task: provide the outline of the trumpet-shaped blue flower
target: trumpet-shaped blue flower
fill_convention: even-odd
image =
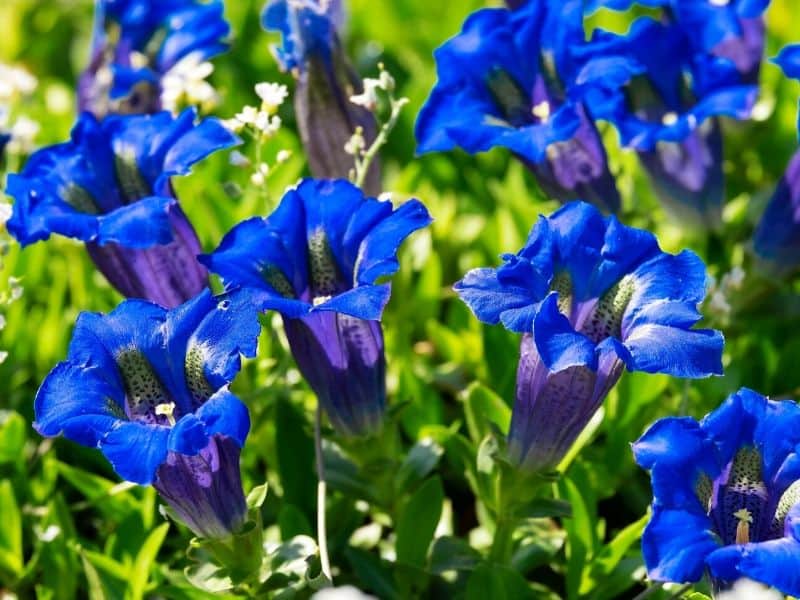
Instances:
[[[680,27],[695,51],[705,53],[731,61],[738,72],[742,82],[757,83],[764,51],[765,29],[763,14],[771,0],[730,0],[723,2],[712,0],[635,0],[636,3],[654,7],[663,7],[667,9],[666,18]],[[591,12],[602,6],[616,10],[624,10],[634,4],[634,0],[594,0],[587,3],[586,11]]]
[[[203,537],[223,537],[237,530],[244,522],[246,508],[239,475],[239,453],[250,428],[247,409],[227,388],[240,368],[240,354],[253,357],[260,328],[249,297],[240,292],[216,298],[207,291],[171,311],[142,300],[126,300],[108,315],[82,313],[78,319],[66,360],[55,367],[43,383],[35,399],[36,429],[45,436],[62,435],[80,444],[99,448],[122,478],[140,484],[153,484],[170,506],[195,533]]]
[[[175,306],[197,294],[206,284],[207,274],[196,259],[200,246],[196,234],[180,208],[170,183],[172,177],[189,173],[192,165],[214,151],[234,145],[239,140],[212,118],[195,124],[195,112],[188,110],[174,118],[167,112],[144,116],[111,116],[101,122],[84,112],[73,130],[71,141],[42,149],[31,156],[22,172],[9,177],[7,192],[16,200],[7,229],[24,246],[47,238],[54,233],[84,241],[98,268],[124,296],[146,298],[166,306]]]
[[[110,112],[134,113],[138,114],[156,112],[161,109],[161,79],[176,65],[189,57],[201,61],[211,58],[225,51],[228,46],[224,40],[231,30],[223,15],[224,7],[222,0],[203,2],[194,0],[96,0],[95,27],[91,62],[81,79],[79,87],[79,106],[81,110],[88,110],[101,118]]]
[[[800,407],[793,401],[771,401],[751,390],[743,388],[700,422],[688,417],[663,419],[654,424],[632,447],[639,466],[650,470],[654,497],[652,517],[643,534],[642,545],[649,576],[656,581],[697,582],[708,570],[717,588],[722,588],[743,577],[762,582],[790,595],[800,595]]]
[[[211,271],[220,275],[226,284],[245,287],[260,292],[259,308],[279,311],[283,317],[288,340],[299,367],[338,431],[347,435],[374,434],[380,427],[385,406],[385,363],[383,337],[380,318],[390,294],[390,283],[375,283],[380,278],[393,274],[399,267],[396,253],[403,240],[414,231],[428,224],[431,219],[425,207],[417,200],[408,201],[395,210],[390,202],[366,197],[361,190],[344,180],[307,180],[285,194],[278,208],[268,218],[253,218],[238,225],[225,236],[217,250],[202,259]]]
[[[591,106],[596,117],[612,122],[618,130],[624,145],[637,151],[665,208],[685,224],[713,228],[719,225],[724,194],[724,180],[722,172],[722,141],[719,123],[715,118],[722,115],[740,119],[748,118],[757,94],[757,87],[741,84],[738,72],[729,60],[694,51],[682,28],[674,23],[662,23],[646,17],[635,21],[627,35],[618,35],[603,31],[596,31],[591,42],[577,51],[583,64],[578,79],[580,86],[578,94]]]
[[[420,114],[416,126],[418,152],[443,151],[459,147],[471,153],[482,152],[496,146],[507,147],[532,169],[544,191],[561,200],[584,198],[609,211],[619,209],[619,195],[608,168],[605,150],[585,105],[570,98],[576,72],[571,52],[584,41],[581,1],[546,0],[527,3],[516,10],[498,9],[478,10],[467,19],[461,32],[435,51],[438,81]]]
[[[513,459],[528,470],[546,470],[556,466],[625,369],[694,378],[720,374],[723,339],[719,331],[692,329],[701,317],[696,308],[705,296],[705,269],[701,260],[689,250],[674,256],[661,251],[652,233],[624,226],[614,217],[604,218],[597,209],[583,202],[570,203],[548,218],[540,217],[521,252],[503,256],[504,264],[497,269],[484,268],[471,271],[454,288],[481,321],[492,324],[502,323],[508,330],[523,333],[515,402],[508,445]]]
[[[350,96],[363,90],[362,82],[349,63],[337,34],[344,20],[341,0],[269,0],[262,15],[262,24],[266,30],[281,32],[282,44],[274,48],[276,56],[283,69],[292,72],[297,80],[294,101],[298,124],[312,174],[319,178],[343,178],[348,176],[353,167],[353,157],[343,150],[357,128],[361,128],[368,143],[375,139],[376,127],[374,116],[365,108],[350,102]],[[366,175],[365,190],[371,194],[377,194],[381,191],[379,163],[375,161]]]

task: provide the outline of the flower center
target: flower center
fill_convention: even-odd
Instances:
[[[548,117],[550,112],[549,104],[545,101],[532,108],[530,99],[516,80],[505,70],[499,67],[495,67],[490,72],[486,81],[490,94],[506,120],[514,127],[519,127],[537,122],[541,118],[537,113],[537,109],[541,114],[546,110]]]
[[[175,413],[175,406],[156,374],[150,363],[142,353],[136,350],[126,350],[117,355],[116,361],[123,379],[126,395],[126,413],[129,419],[149,424],[168,424]],[[169,418],[164,410],[158,406],[173,405]]]
[[[746,544],[750,542],[750,525],[753,521],[752,515],[748,509],[743,508],[733,514],[738,521],[736,532],[736,544]]]
[[[764,528],[769,496],[763,478],[762,457],[756,448],[748,447],[739,450],[730,465],[727,476],[727,482],[719,486],[715,505],[712,504],[712,514],[717,524],[718,530],[724,544],[739,544],[763,541],[768,533]]]
[[[325,233],[321,228],[308,235],[308,251],[312,298],[332,296],[338,292],[340,278],[338,269]]]
[[[137,165],[135,153],[132,148],[123,145],[114,149],[114,164],[116,177],[125,202],[131,203],[152,195],[152,191],[149,184],[147,183]]]
[[[599,298],[595,309],[582,325],[581,332],[596,344],[609,337],[621,338],[621,326],[624,313],[635,291],[635,286],[632,277],[626,275],[616,284]]]

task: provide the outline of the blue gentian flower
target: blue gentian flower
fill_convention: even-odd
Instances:
[[[724,588],[742,577],[764,583],[792,596],[800,595],[800,407],[793,401],[771,401],[754,391],[743,388],[700,422],[688,417],[665,418],[654,424],[632,447],[639,465],[651,471],[653,491],[652,517],[643,534],[642,543],[644,556],[650,578],[657,581],[696,582],[708,571],[717,590]]]
[[[227,388],[240,368],[240,354],[254,356],[260,327],[249,297],[240,292],[217,298],[207,291],[171,311],[142,300],[126,300],[108,315],[82,312],[77,322],[66,360],[55,367],[42,384],[35,401],[36,429],[44,436],[62,435],[82,445],[99,448],[122,479],[144,485],[152,483],[172,509],[198,536],[216,538],[230,536],[244,523],[246,507],[239,475],[239,453],[250,428],[247,408]]]
[[[361,92],[364,86],[348,61],[339,38],[338,32],[344,20],[341,0],[269,0],[262,14],[262,25],[267,30],[282,33],[282,44],[273,49],[282,68],[293,73],[297,81],[294,100],[298,124],[312,174],[319,178],[347,178],[354,165],[353,158],[343,150],[357,128],[361,127],[368,142],[373,141],[376,134],[375,118],[368,110],[351,102],[350,97]],[[380,167],[376,160],[369,170],[364,189],[371,194],[380,194]]]
[[[625,10],[635,3],[653,7],[663,7],[667,9],[666,19],[677,24],[684,32],[695,51],[705,53],[731,61],[740,75],[741,82],[757,84],[765,40],[765,25],[763,15],[771,0],[592,0],[586,3],[586,13],[603,7],[619,10]]]
[[[586,105],[570,99],[577,68],[570,54],[584,42],[581,0],[529,2],[516,10],[486,9],[475,12],[466,21],[461,32],[435,51],[438,81],[420,114],[416,126],[418,152],[444,151],[459,147],[470,153],[482,152],[497,146],[506,147],[531,168],[545,192],[562,201],[583,198],[608,211],[618,211],[620,201],[614,180],[609,171],[606,153]]]
[[[224,52],[228,46],[225,40],[231,30],[223,15],[224,7],[222,0],[203,2],[196,0],[96,0],[94,36],[91,61],[79,84],[79,108],[93,113],[100,118],[109,113],[152,113],[161,110],[161,79],[177,64],[188,57],[203,61]]]
[[[277,209],[268,218],[253,218],[238,225],[225,236],[217,251],[200,259],[228,285],[240,286],[260,292],[259,308],[279,311],[282,315],[290,346],[299,367],[336,429],[346,436],[363,436],[376,433],[381,426],[385,405],[385,362],[381,315],[390,295],[390,284],[375,281],[394,273],[399,267],[396,253],[403,240],[414,231],[427,225],[431,220],[426,208],[417,200],[408,201],[394,210],[390,202],[366,197],[360,189],[345,180],[307,180],[285,194]]]
[[[791,158],[784,175],[779,182],[763,214],[753,237],[753,250],[760,261],[762,270],[778,275],[786,275],[800,267],[800,150]],[[789,78],[800,79],[800,45],[791,45],[783,48],[774,60]],[[798,130],[800,133],[800,121],[798,121]]]
[[[673,23],[663,23],[645,17],[635,20],[627,36],[596,30],[590,43],[576,50],[583,64],[578,79],[580,96],[591,106],[595,116],[613,123],[619,131],[623,145],[637,151],[666,210],[688,226],[715,228],[720,225],[724,186],[722,167],[722,140],[719,122],[715,117],[722,115],[740,119],[748,118],[757,94],[757,86],[741,85],[739,73],[730,61],[694,51],[682,28]]]
[[[229,147],[239,141],[216,120],[208,119],[195,124],[195,111],[187,110],[176,118],[165,112],[147,116],[111,116],[100,122],[88,113],[82,115],[73,130],[71,141],[42,149],[31,156],[22,172],[9,177],[7,192],[16,199],[12,216],[7,225],[9,232],[24,246],[47,238],[54,233],[84,241],[94,262],[111,283],[125,296],[145,298],[169,307],[175,306],[196,295],[207,284],[207,273],[196,259],[200,246],[195,232],[179,206],[170,182],[172,177],[189,173],[192,165],[216,150]]]
[[[520,252],[504,255],[502,267],[473,269],[454,288],[481,321],[491,324],[501,323],[509,330],[523,334],[517,378],[516,395],[508,441],[511,458],[526,471],[545,471],[555,468],[625,369],[693,378],[721,374],[722,335],[717,331],[691,328],[702,318],[696,308],[705,296],[706,269],[698,256],[688,250],[676,255],[663,253],[652,233],[622,225],[615,217],[604,218],[595,207],[574,201],[547,218],[541,216]]]

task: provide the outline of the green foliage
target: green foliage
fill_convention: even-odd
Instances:
[[[469,268],[496,264],[500,253],[518,250],[537,215],[554,210],[526,169],[500,150],[473,157],[458,152],[415,157],[414,118],[436,78],[431,52],[485,1],[349,0],[347,48],[360,74],[374,77],[380,60],[396,78],[399,94],[411,99],[382,155],[385,188],[401,197],[414,196],[424,200],[436,222],[406,243],[385,319],[391,418],[382,441],[352,447],[325,430],[324,461],[328,479],[328,537],[336,584],[350,583],[381,598],[444,597],[475,599],[557,598],[602,600],[635,596],[647,587],[638,543],[650,499],[648,479],[633,463],[629,446],[655,418],[672,414],[702,415],[743,384],[775,397],[800,396],[798,282],[770,288],[754,274],[745,249],[761,210],[796,146],[797,83],[786,81],[772,64],[763,65],[762,102],[774,108],[763,121],[726,125],[727,206],[723,233],[715,240],[689,234],[665,217],[633,155],[619,149],[614,130],[603,128],[624,200],[623,222],[655,231],[665,251],[692,248],[708,262],[710,273],[718,278],[738,264],[748,270],[747,292],[763,291],[730,322],[707,320],[726,334],[725,377],[686,383],[663,376],[626,373],[564,464],[561,482],[523,482],[512,489],[496,456],[509,422],[519,339],[502,328],[481,325],[450,289]],[[233,388],[249,405],[253,427],[241,460],[246,490],[268,480],[270,491],[255,510],[265,529],[265,555],[257,580],[240,589],[211,562],[209,548],[195,548],[186,556],[192,535],[184,526],[164,519],[155,491],[121,483],[98,453],[62,440],[44,440],[31,428],[33,398],[42,379],[64,356],[79,311],[110,311],[121,299],[95,270],[81,245],[55,237],[25,249],[11,248],[0,281],[0,294],[10,274],[22,279],[24,297],[8,307],[0,347],[11,354],[0,366],[0,597],[71,599],[255,597],[307,598],[322,582],[315,536],[317,501],[312,427],[315,401],[293,364],[278,318],[266,317],[258,357],[246,363]],[[38,145],[66,140],[75,116],[73,94],[76,78],[86,59],[92,19],[90,0],[11,0],[0,3],[0,61],[24,64],[41,82],[23,112],[43,124]],[[290,103],[281,107],[284,128],[265,150],[290,149],[293,157],[271,174],[265,191],[252,186],[245,171],[229,165],[227,154],[210,157],[193,174],[174,183],[207,252],[239,220],[271,210],[284,188],[306,172]],[[223,99],[215,114],[227,118],[255,99],[253,85],[260,81],[293,82],[279,71],[268,47],[276,40],[257,24],[262,0],[236,0],[225,3],[234,34],[231,52],[216,59],[212,81]],[[794,0],[773,0],[769,15],[768,57],[797,35]],[[514,505],[516,521],[502,548],[491,549],[493,536],[503,529],[503,507]],[[675,590],[652,589],[651,599],[669,599]],[[704,598],[701,588],[685,598]],[[558,500],[545,499],[553,487]]]

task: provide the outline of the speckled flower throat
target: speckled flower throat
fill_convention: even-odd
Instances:
[[[575,330],[589,338],[593,343],[597,344],[610,337],[622,338],[622,321],[629,303],[635,291],[634,279],[629,274],[623,277],[597,298],[591,298],[583,300],[576,300],[574,296],[574,288],[571,276],[566,271],[562,271],[553,277],[551,284],[551,290],[558,293],[558,308],[569,320]]]
[[[145,354],[137,350],[126,350],[119,353],[115,359],[124,384],[125,392],[125,400],[124,415],[130,420],[153,425],[173,426],[182,416],[193,412],[212,396],[214,392],[203,372],[203,356],[200,347],[195,347],[187,351],[184,368],[187,388],[183,393],[177,393],[167,388]]]
[[[695,483],[695,493],[711,519],[716,533],[723,545],[756,543],[781,538],[784,534],[784,523],[789,512],[800,500],[800,480],[788,486],[773,488],[764,481],[762,456],[756,448],[746,447],[739,450],[717,479],[713,481],[707,474],[701,474]]]

